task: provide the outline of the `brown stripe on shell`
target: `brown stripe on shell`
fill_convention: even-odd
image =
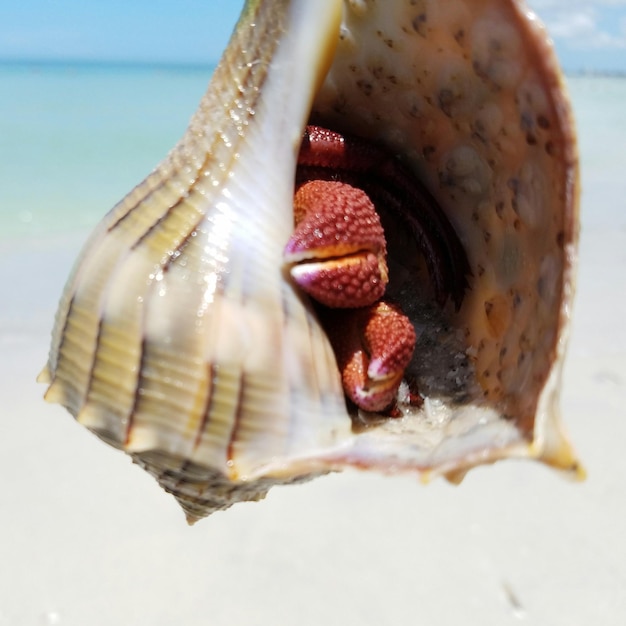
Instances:
[[[240,384],[236,402],[233,412],[232,426],[229,439],[226,446],[226,458],[227,466],[231,466],[234,461],[236,452],[235,449],[237,441],[237,437],[240,429],[243,417],[242,407],[246,384],[246,376],[242,373],[240,380]]]
[[[207,391],[205,395],[205,401],[204,408],[202,412],[202,417],[199,424],[193,446],[193,451],[196,451],[201,441],[202,437],[205,432],[210,420],[212,405],[212,391],[214,387],[215,368],[213,363],[208,363],[206,367],[207,371]]]
[[[140,357],[138,363],[137,377],[135,387],[135,392],[131,408],[127,417],[124,441],[124,447],[128,445],[137,408],[139,404],[142,389],[141,384],[143,376],[145,356],[146,354],[146,342],[145,337],[141,342],[141,346]]]

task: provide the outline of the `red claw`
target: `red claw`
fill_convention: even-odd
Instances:
[[[458,311],[464,298],[470,268],[465,251],[451,224],[427,188],[408,171],[397,158],[374,143],[358,137],[345,135],[319,126],[307,126],[298,157],[297,182],[316,179],[340,181],[353,185],[366,192],[375,205],[385,206],[388,212],[392,212],[413,236],[425,259],[437,301],[442,307],[450,298]]]
[[[372,304],[382,297],[388,281],[384,232],[373,204],[363,191],[344,183],[317,180],[305,183],[298,189],[294,199],[295,230],[284,251],[285,260],[293,265],[291,271],[293,279],[303,290],[320,303],[333,308],[354,308]]]
[[[340,369],[345,393],[358,407],[366,411],[377,412],[383,411],[393,404],[405,370],[411,360],[416,340],[414,328],[406,316],[394,306],[384,302],[380,302],[373,306],[351,311],[326,311],[323,317]]]

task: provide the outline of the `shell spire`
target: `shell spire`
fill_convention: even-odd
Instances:
[[[335,0],[258,0],[247,2],[229,44],[185,135],[162,163],[109,212],[87,242],[66,285],[56,317],[49,360],[39,380],[49,384],[45,399],[62,404],[81,423],[108,443],[128,453],[178,499],[190,522],[242,500],[258,500],[275,484],[295,482],[350,466],[456,477],[474,465],[513,456],[536,458],[583,476],[558,420],[558,388],[572,293],[577,233],[577,159],[571,119],[558,68],[542,30],[519,3],[506,0],[452,0],[444,10],[435,1],[370,3]],[[309,120],[384,146],[430,191],[463,244],[471,272],[464,301],[458,308],[431,306],[425,289],[411,278],[419,272],[397,226],[386,227],[391,272],[398,276],[389,286],[418,335],[416,352],[401,387],[394,416],[369,414],[346,402],[334,352],[316,306],[291,280],[282,252],[293,230],[293,201],[299,145]],[[423,403],[406,401],[410,381],[417,381]]]

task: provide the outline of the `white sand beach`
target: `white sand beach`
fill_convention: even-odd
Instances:
[[[296,624],[300,626],[339,625],[476,625],[617,626],[626,623],[626,252],[625,115],[614,108],[605,90],[626,90],[619,81],[576,79],[571,82],[580,128],[584,187],[578,292],[562,392],[562,410],[571,438],[589,474],[586,483],[571,483],[547,468],[527,462],[506,462],[472,471],[458,488],[441,481],[422,487],[414,477],[386,478],[374,474],[353,472],[325,477],[301,486],[274,488],[263,502],[241,504],[188,528],[176,502],[126,457],[101,443],[60,408],[42,402],[43,387],[34,382],[47,357],[49,335],[58,297],[86,233],[0,237],[4,261],[0,265],[0,484],[0,625],[127,626]],[[114,151],[100,158],[115,159]]]

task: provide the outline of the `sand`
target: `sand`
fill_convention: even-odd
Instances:
[[[46,239],[2,240],[0,315],[0,477],[0,624],[84,626],[235,625],[296,624],[300,626],[405,624],[502,626],[507,624],[616,626],[626,623],[626,535],[624,531],[626,458],[626,226],[623,208],[626,184],[614,177],[609,188],[593,167],[585,180],[579,286],[562,394],[562,409],[571,437],[590,474],[585,484],[571,483],[549,469],[529,462],[508,462],[472,471],[459,488],[438,481],[424,488],[413,477],[389,478],[358,472],[329,476],[298,487],[275,488],[262,503],[242,504],[188,528],[176,503],[122,454],[110,449],[74,422],[60,407],[45,404],[35,378],[45,361],[56,302],[83,235]]]

